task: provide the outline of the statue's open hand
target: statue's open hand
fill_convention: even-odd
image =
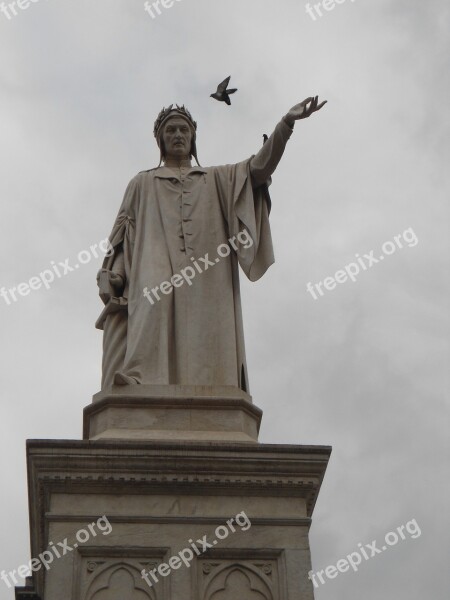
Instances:
[[[318,101],[318,96],[314,97],[310,97],[306,99],[300,103],[292,107],[289,111],[285,117],[286,122],[291,126],[293,126],[295,121],[301,119],[307,118],[322,108],[328,101],[324,101],[319,104]]]

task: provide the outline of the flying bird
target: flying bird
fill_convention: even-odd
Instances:
[[[219,101],[224,101],[227,105],[231,105],[231,101],[228,95],[237,92],[237,88],[231,89],[227,89],[231,76],[228,76],[224,81],[217,86],[217,91],[209,96]]]

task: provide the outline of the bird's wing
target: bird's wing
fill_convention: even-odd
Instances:
[[[217,90],[218,93],[222,93],[225,92],[227,86],[230,80],[231,76],[228,76],[223,82],[218,85]]]
[[[226,93],[231,94],[235,93],[237,90],[238,92],[237,88],[232,88],[234,89],[228,89],[227,88]]]
[[[228,95],[226,94],[224,94],[224,101],[225,101],[227,105],[231,105],[231,101]]]

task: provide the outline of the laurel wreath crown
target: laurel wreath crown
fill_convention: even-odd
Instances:
[[[191,114],[188,109],[186,109],[184,105],[180,106],[176,103],[176,108],[173,108],[173,103],[167,108],[163,108],[160,112],[155,122],[154,127],[154,134],[155,138],[158,138],[158,133],[161,126],[171,112],[176,112],[188,119],[196,132],[197,128],[197,122],[193,119]]]

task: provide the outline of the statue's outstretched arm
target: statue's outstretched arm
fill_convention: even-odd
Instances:
[[[315,98],[311,97],[292,107],[276,127],[273,133],[255,156],[251,158],[250,167],[254,188],[265,183],[271,176],[275,170],[284,152],[287,142],[292,134],[294,125],[296,120],[307,118],[322,108],[326,102],[318,103],[317,95]]]

